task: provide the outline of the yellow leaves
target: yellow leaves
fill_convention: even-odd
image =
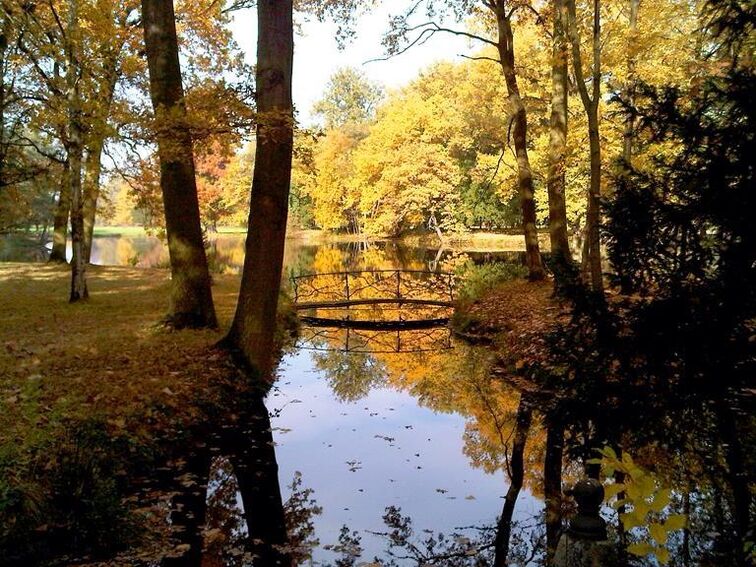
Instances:
[[[602,473],[608,477],[614,476],[616,471],[624,473],[624,482],[615,482],[605,486],[605,494],[607,501],[622,494],[623,498],[613,501],[612,506],[616,509],[625,506],[631,510],[618,515],[625,531],[647,529],[647,539],[636,542],[628,546],[628,552],[641,557],[653,555],[661,565],[669,562],[669,552],[665,546],[671,532],[681,529],[685,526],[687,520],[684,514],[670,514],[664,517],[663,513],[672,502],[672,488],[660,487],[659,482],[654,474],[636,463],[630,454],[623,452],[618,456],[611,446],[596,450],[602,457],[591,461],[602,464]]]
[[[687,517],[683,514],[670,514],[665,521],[665,526],[671,531],[682,529],[686,526],[687,522]]]
[[[650,507],[651,511],[658,513],[661,513],[663,509],[669,505],[671,498],[671,489],[665,488],[657,491],[654,496],[653,501]]]
[[[356,193],[352,155],[360,140],[364,135],[364,131],[352,129],[351,131],[342,129],[338,130],[329,130],[314,152],[313,161],[315,176],[307,181],[303,189],[313,200],[313,211],[316,224],[321,228],[333,230],[348,226],[349,217],[359,198]]]
[[[632,554],[637,556],[644,557],[652,553],[655,548],[650,544],[646,542],[636,542],[628,546],[628,552]]]
[[[619,516],[625,530],[630,530],[639,527],[644,524],[645,517],[640,516],[633,511],[633,512],[624,513]]]
[[[656,547],[653,552],[658,562],[663,565],[667,564],[669,562],[670,556],[669,550],[665,547]]]
[[[668,532],[662,524],[654,523],[649,525],[649,532],[654,541],[659,545],[664,545],[667,541]]]
[[[647,542],[636,542],[631,544],[627,547],[628,552],[639,557],[645,557],[652,554],[660,564],[664,565],[669,562],[670,555],[669,550],[662,545],[666,542],[666,533],[662,530],[664,540],[656,542],[660,545],[657,546]]]
[[[454,202],[457,197],[455,190],[461,179],[461,173],[450,149],[451,141],[459,127],[454,119],[455,113],[446,100],[438,96],[441,85],[430,81],[393,96],[379,114],[378,121],[371,127],[369,135],[354,152],[354,186],[359,188],[359,209],[362,214],[365,231],[373,233],[394,234],[402,230],[421,227],[426,223],[431,213],[435,213],[441,226],[448,226],[450,219],[444,208]]]
[[[619,493],[626,489],[623,483],[615,483],[604,486],[605,494],[605,498],[608,500],[614,497]]]

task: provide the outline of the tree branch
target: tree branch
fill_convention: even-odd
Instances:
[[[489,57],[483,56],[469,56],[462,54],[458,54],[458,56],[467,59],[475,61],[490,61],[499,64],[501,63],[500,59],[496,58]]]

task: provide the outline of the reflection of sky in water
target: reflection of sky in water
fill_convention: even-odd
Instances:
[[[411,516],[416,534],[422,537],[422,528],[449,533],[458,527],[493,523],[500,512],[507,485],[503,471],[493,476],[472,467],[462,451],[465,419],[457,414],[442,414],[419,406],[411,395],[388,388],[375,389],[357,402],[340,402],[334,398],[323,373],[316,370],[312,351],[299,351],[283,359],[278,386],[269,396],[267,404],[273,417],[274,436],[282,486],[290,483],[295,471],[302,471],[304,486],[314,489],[314,496],[324,513],[316,519],[316,534],[322,545],[336,542],[340,527],[345,524],[362,534],[365,561],[385,549],[385,544],[363,531],[386,531],[381,519],[387,505],[401,506],[403,514]],[[541,505],[524,489],[517,504],[516,519],[524,519],[537,512]],[[315,552],[315,559],[327,557],[321,548]]]

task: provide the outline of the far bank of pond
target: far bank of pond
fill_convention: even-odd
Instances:
[[[519,254],[525,250],[521,235],[493,233],[477,233],[450,235],[442,242],[435,235],[409,236],[398,239],[367,239],[353,235],[336,234],[315,230],[296,230],[287,235],[288,248],[328,246],[359,250],[372,247],[414,250],[424,250],[430,262],[436,262],[455,253],[469,253],[479,260],[494,259],[519,260]],[[103,227],[96,229],[93,243],[92,260],[94,264],[145,267],[168,267],[167,248],[163,239],[153,234],[147,234],[142,227]],[[241,229],[234,228],[208,234],[208,251],[214,270],[238,273],[243,262],[243,252],[246,235]],[[11,262],[45,262],[51,246],[49,236],[41,240],[38,234],[12,234],[0,236],[0,261]],[[545,235],[541,245],[546,250],[549,236]]]

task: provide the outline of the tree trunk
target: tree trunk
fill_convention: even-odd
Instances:
[[[6,62],[6,51],[8,44],[7,36],[9,31],[9,19],[5,17],[0,34],[0,191],[6,186],[5,175],[5,165],[7,148],[5,144],[5,109],[6,89],[5,84]]]
[[[431,213],[427,225],[429,229],[434,230],[442,246],[443,246],[444,240],[443,234],[436,218],[435,213]]]
[[[71,234],[73,254],[71,264],[71,286],[69,302],[73,303],[87,298],[86,269],[83,253],[82,180],[81,174],[83,146],[82,135],[79,80],[78,40],[78,0],[69,0],[69,12],[67,46],[67,63],[66,78],[69,127],[66,146],[68,155],[71,207]]]
[[[163,198],[172,279],[170,308],[166,323],[176,328],[193,327],[216,327],[217,323],[210,286],[210,278],[201,227],[191,137],[187,126],[173,7],[172,1],[154,0],[142,0],[142,16],[150,82],[150,92],[157,123],[157,140],[161,174],[160,181]]]
[[[244,362],[268,378],[272,367],[277,308],[282,270],[290,184],[293,141],[293,113],[291,89],[293,54],[292,0],[258,0],[258,51],[256,76],[258,123],[256,137],[257,141],[243,275],[235,317],[225,342],[241,356]]]
[[[510,18],[504,1],[497,2],[496,13],[498,28],[498,45],[499,57],[505,80],[512,112],[514,146],[517,161],[518,183],[526,248],[526,259],[529,272],[529,279],[533,281],[543,279],[545,274],[540,254],[536,222],[536,210],[533,185],[533,177],[527,150],[527,115],[520,94],[516,76],[513,37]]]
[[[590,273],[590,283],[594,292],[603,292],[603,280],[601,264],[600,237],[599,227],[600,221],[601,175],[601,157],[598,115],[598,101],[595,100],[588,112],[590,159],[590,182],[587,211],[586,215],[588,248],[588,259],[587,263]]]
[[[594,0],[593,4],[592,71],[592,93],[589,95],[583,72],[580,40],[577,24],[575,0],[566,0],[568,11],[568,31],[572,45],[573,65],[577,86],[588,120],[590,152],[590,182],[587,201],[586,224],[587,245],[584,249],[583,265],[588,267],[589,274],[584,274],[585,279],[590,281],[594,293],[603,293],[603,281],[601,267],[600,234],[601,160],[598,113],[600,101],[600,83],[601,79],[600,64],[600,0]]]
[[[502,513],[498,522],[494,544],[495,552],[494,567],[504,567],[508,565],[507,560],[509,548],[514,509],[523,483],[524,475],[524,451],[531,422],[532,411],[528,401],[521,398],[517,413],[513,445],[509,461],[510,471],[509,469],[510,485],[506,494]]]
[[[253,565],[261,567],[292,566],[292,559],[287,551],[288,535],[278,475],[278,468],[269,415],[261,394],[252,398],[247,407],[249,413],[244,427],[231,427],[224,432],[223,446],[233,466],[242,500],[248,533],[248,547],[254,558]]]
[[[557,290],[562,289],[567,282],[563,281],[570,272],[568,264],[572,261],[568,240],[565,195],[565,160],[568,114],[568,72],[567,59],[568,55],[566,31],[567,19],[565,0],[554,0],[554,13],[552,65],[552,94],[550,124],[549,165],[547,184],[549,204],[549,222],[550,246]]]
[[[169,486],[174,495],[171,501],[170,517],[171,535],[177,545],[175,550],[161,560],[161,567],[201,567],[203,554],[203,531],[205,527],[207,511],[207,491],[211,460],[210,450],[205,446],[194,446],[182,457],[183,465],[176,470]]]
[[[546,565],[552,565],[561,530],[562,467],[564,443],[564,424],[557,418],[553,418],[547,426],[546,450],[544,464],[544,491],[546,514]]]
[[[632,107],[635,102],[636,76],[636,55],[635,50],[637,43],[637,25],[640,0],[630,0],[629,29],[629,38],[627,68],[627,79],[624,89],[624,97],[626,102],[631,108],[627,113],[625,120],[625,124],[623,134],[623,159],[625,167],[630,167],[632,162],[633,150],[633,143],[635,132],[635,119]]]
[[[85,261],[90,264],[92,245],[92,240],[100,189],[101,161],[103,149],[105,144],[107,127],[107,119],[110,113],[116,85],[119,77],[118,64],[118,58],[123,48],[123,42],[114,46],[103,46],[101,50],[109,54],[103,66],[104,74],[99,86],[100,90],[99,94],[101,106],[99,122],[90,140],[87,154],[86,171],[84,186],[84,249]]]
[[[60,187],[58,200],[55,208],[53,230],[53,240],[51,253],[49,259],[50,262],[59,262],[63,263],[67,261],[66,252],[69,213],[71,208],[69,172],[70,170],[69,161],[67,157],[63,165],[63,169],[61,173]]]
[[[104,139],[99,137],[91,142],[88,151],[86,163],[84,185],[83,216],[83,225],[84,231],[83,250],[85,262],[89,265],[91,258],[93,231],[95,223],[97,203],[99,196],[100,189],[101,157],[104,144]]]

